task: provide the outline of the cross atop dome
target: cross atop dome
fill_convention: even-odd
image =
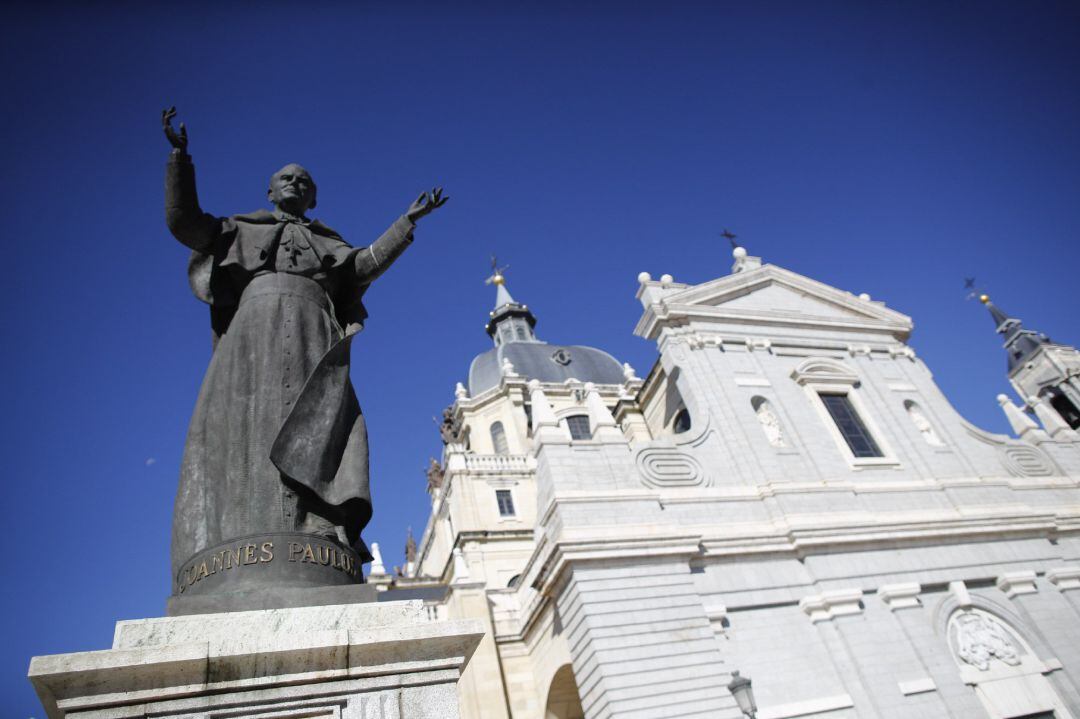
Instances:
[[[492,274],[485,280],[485,284],[491,285],[495,285],[497,289],[495,308],[498,309],[504,305],[513,304],[515,303],[512,297],[505,286],[505,271],[509,269],[509,265],[498,267],[497,256],[493,254],[491,257],[491,262]]]

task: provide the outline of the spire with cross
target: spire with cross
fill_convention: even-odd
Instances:
[[[485,284],[497,286],[495,307],[489,314],[490,319],[485,328],[497,346],[507,342],[522,341],[537,341],[533,329],[537,321],[526,305],[517,302],[508,291],[504,274],[510,265],[499,266],[497,256],[493,254],[491,258],[491,275],[485,280]]]
[[[492,274],[485,280],[485,284],[490,285],[494,284],[497,288],[496,304],[495,305],[496,309],[515,302],[505,286],[505,279],[504,272],[508,269],[510,265],[498,266],[497,255],[491,254],[491,266]]]

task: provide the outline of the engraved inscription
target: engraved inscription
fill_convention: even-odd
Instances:
[[[181,573],[178,584],[178,593],[182,593],[193,585],[210,576],[244,565],[255,564],[261,562],[269,562],[273,560],[273,544],[270,540],[258,545],[250,543],[243,543],[230,548],[219,551],[210,557],[187,566]]]
[[[308,543],[289,542],[289,562],[310,562],[338,569],[352,576],[356,576],[359,570],[352,556],[331,546],[321,545],[313,545]]]
[[[289,542],[290,537],[278,537],[276,547],[275,540],[256,537],[237,540],[235,544],[226,544],[197,555],[181,568],[176,579],[176,594],[180,595],[213,578],[215,587],[218,581],[235,582],[228,577],[240,578],[239,574],[261,566],[266,568],[258,571],[271,571],[278,574],[291,564],[313,565],[310,570],[320,572],[340,572],[351,579],[345,583],[362,582],[360,559],[351,551],[314,538],[308,540],[302,535],[295,535],[297,539]],[[315,583],[340,584],[342,580]],[[205,593],[206,589],[200,587],[198,593]]]

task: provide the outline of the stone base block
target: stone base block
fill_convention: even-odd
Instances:
[[[456,682],[484,633],[480,621],[433,622],[421,601],[401,601],[192,615],[118,622],[111,650],[33,657],[28,674],[50,719],[131,719],[137,717],[263,719],[451,719],[458,717]]]

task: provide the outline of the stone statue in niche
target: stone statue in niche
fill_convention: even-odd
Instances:
[[[360,535],[371,515],[366,426],[349,377],[351,340],[366,317],[361,295],[411,244],[416,222],[447,202],[440,188],[421,194],[382,236],[366,247],[353,248],[334,231],[306,214],[316,206],[316,185],[305,168],[289,163],[270,177],[267,196],[274,209],[226,217],[211,216],[200,208],[185,126],[171,127],[175,107],[162,112],[162,128],[172,148],[165,175],[165,210],[169,232],[192,251],[187,273],[195,296],[209,305],[214,348],[189,426],[174,512],[172,542],[174,595],[250,591],[265,586],[303,587],[362,582],[358,564],[372,559]],[[310,574],[309,563],[342,571]]]
[[[787,447],[780,419],[772,409],[770,403],[766,400],[762,398],[756,404],[755,410],[760,423],[768,441],[773,447],[782,448]]]
[[[1008,632],[997,620],[985,614],[973,612],[966,612],[955,618],[957,655],[960,659],[982,671],[989,670],[991,658],[995,657],[1009,666],[1016,666],[1020,664],[1019,652]]]
[[[931,446],[940,447],[944,445],[933,426],[929,420],[918,405],[913,402],[909,401],[905,403],[909,417],[926,442]]]

